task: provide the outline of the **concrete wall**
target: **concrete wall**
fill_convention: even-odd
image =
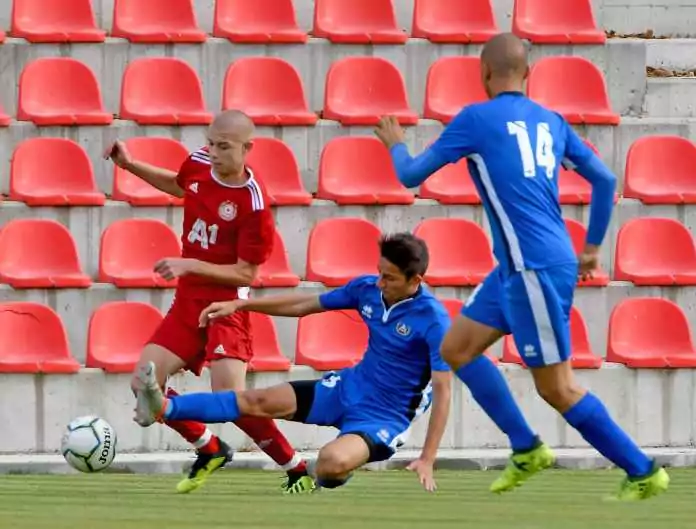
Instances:
[[[76,375],[62,376],[0,375],[0,402],[13,404],[0,406],[0,418],[4,427],[0,442],[0,453],[15,452],[54,452],[58,450],[63,429],[72,418],[85,414],[97,414],[107,419],[118,432],[120,452],[186,449],[186,444],[177,434],[158,424],[144,430],[132,422],[132,401],[128,375],[105,375],[101,370],[85,370]],[[620,424],[643,446],[689,446],[696,442],[696,417],[694,410],[696,399],[696,377],[693,370],[630,370],[618,365],[606,364],[600,371],[578,371],[579,380],[602,398]],[[507,447],[507,441],[472,400],[466,387],[457,381],[452,400],[452,410],[442,448]],[[587,447],[586,443],[549,407],[535,394],[529,373],[515,366],[503,366],[502,370],[531,425],[551,445],[557,447]],[[297,449],[316,449],[335,436],[336,431],[331,428],[308,426],[279,421],[280,427]],[[233,424],[212,427],[236,448],[251,449],[251,443]],[[201,379],[178,377],[175,384],[180,391],[207,391],[207,374]],[[429,415],[417,420],[407,444],[408,448],[422,447]],[[260,375],[250,379],[250,386],[263,387],[277,382],[281,375]],[[306,368],[295,368],[290,375],[293,379],[309,379],[319,375]]]
[[[18,77],[28,62],[43,56],[71,56],[87,63],[97,75],[107,110],[118,113],[122,74],[131,59],[149,56],[172,56],[187,60],[200,75],[209,110],[220,109],[223,77],[229,64],[240,57],[263,55],[282,57],[294,65],[300,73],[311,109],[322,110],[325,76],[332,62],[348,55],[373,55],[391,60],[404,76],[411,106],[422,113],[427,71],[432,62],[442,56],[479,54],[480,46],[437,45],[413,39],[404,46],[333,46],[321,39],[313,39],[305,46],[265,46],[233,45],[223,39],[210,39],[203,45],[136,45],[110,37],[104,45],[31,45],[20,39],[10,39],[0,47],[0,103],[12,116],[16,111]],[[622,177],[627,151],[635,140],[645,135],[676,134],[696,141],[696,82],[692,79],[645,79],[645,67],[695,68],[696,39],[646,40],[610,40],[607,46],[536,46],[532,52],[533,59],[562,53],[590,58],[604,72],[613,108],[623,116],[620,127],[578,127],[598,147],[607,163]],[[127,376],[106,375],[102,371],[85,369],[75,376],[0,375],[0,420],[6,427],[0,439],[0,451],[56,451],[63,426],[78,414],[97,413],[113,423],[119,434],[121,449],[131,451],[185,448],[183,441],[162,427],[141,430],[131,422],[132,401]],[[694,444],[694,371],[633,370],[606,364],[601,370],[578,372],[580,379],[602,397],[620,421],[643,445],[680,446]],[[308,234],[316,221],[336,216],[362,216],[386,230],[412,229],[425,217],[445,216],[471,219],[489,231],[480,206],[443,207],[433,201],[419,200],[412,207],[340,207],[330,202],[316,201],[308,208],[290,207],[276,209],[276,222],[285,241],[293,270],[304,276]],[[29,123],[13,122],[9,128],[0,129],[0,193],[8,192],[10,159],[17,144],[28,137],[69,137],[84,146],[92,162],[98,186],[108,194],[112,186],[112,166],[100,159],[105,146],[116,138],[162,135],[172,137],[195,149],[203,142],[204,127],[141,127],[131,122],[117,120],[111,127],[37,128]],[[112,201],[102,208],[30,208],[21,203],[0,202],[0,226],[15,218],[53,218],[68,227],[76,241],[85,271],[95,278],[98,265],[99,237],[114,220],[135,217],[162,219],[179,232],[182,212],[180,208],[134,208]],[[121,290],[97,283],[90,290],[17,291],[0,284],[0,301],[27,300],[48,304],[57,311],[66,326],[73,356],[84,362],[89,315],[104,302],[115,300],[146,301],[165,311],[174,293],[169,290]],[[696,0],[593,0],[596,18],[601,26],[627,34],[652,29],[658,34],[688,34],[696,31]],[[605,355],[608,314],[622,299],[638,296],[667,297],[682,306],[692,324],[696,321],[696,288],[641,287],[615,282],[605,289],[585,288],[577,291],[576,304],[588,323],[591,344],[596,354]],[[338,136],[372,134],[369,127],[342,128],[336,122],[322,121],[314,128],[259,128],[259,135],[281,138],[296,154],[306,189],[317,190],[317,163],[325,143]],[[505,440],[471,400],[467,390],[458,383],[453,400],[452,418],[443,444],[447,447],[505,447]],[[584,442],[535,395],[527,372],[511,365],[502,367],[531,422],[553,446],[583,446]],[[620,200],[602,256],[602,267],[613,272],[613,251],[617,231],[624,222],[637,216],[655,215],[678,219],[693,231],[696,226],[696,209],[691,206],[645,206],[632,200]],[[297,448],[314,448],[332,437],[333,430],[282,424]],[[436,122],[421,119],[417,127],[408,128],[407,139],[412,149],[420,149],[437,136],[443,126]],[[251,375],[249,385],[262,387],[288,378],[311,378],[318,374],[297,366],[288,374]],[[284,354],[293,359],[297,321],[279,318],[276,322]],[[494,9],[500,30],[510,29],[513,0],[494,0]],[[294,0],[300,26],[309,31],[312,25],[313,0]],[[211,32],[214,0],[195,1],[200,26]],[[111,28],[113,0],[94,0],[99,26]],[[395,0],[398,24],[410,31],[413,0]],[[208,378],[176,380],[181,391],[206,390]],[[236,447],[248,447],[248,441],[230,425],[220,429]],[[563,216],[587,222],[588,208],[565,206]],[[438,288],[438,296],[466,299],[471,289]],[[0,0],[0,28],[9,28],[11,1]],[[420,420],[409,446],[421,446],[427,420]],[[321,292],[323,286],[304,282],[300,288],[307,292]],[[259,290],[261,296],[284,291]]]

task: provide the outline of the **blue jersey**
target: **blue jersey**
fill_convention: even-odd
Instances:
[[[430,149],[445,163],[453,163],[467,156],[469,169],[490,221],[495,255],[503,270],[539,269],[578,261],[564,223],[559,202],[558,180],[559,166],[565,159],[569,167],[585,166],[595,155],[560,115],[543,107],[517,92],[507,92],[487,102],[468,106],[458,114]]]
[[[450,325],[450,319],[445,307],[422,285],[416,294],[387,308],[377,284],[378,276],[360,276],[342,287],[321,295],[320,302],[325,310],[356,309],[369,329],[369,340],[367,349],[361,362],[354,367],[341,372],[342,381],[348,388],[355,387],[355,394],[364,393],[366,388],[378,403],[407,415],[415,413],[430,383],[432,371],[450,371],[440,354],[441,343]]]

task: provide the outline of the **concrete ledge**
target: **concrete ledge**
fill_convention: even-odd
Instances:
[[[664,117],[671,118],[685,117],[690,118],[696,117],[696,78],[653,78],[648,80],[645,104],[645,110],[648,115],[654,118]]]
[[[167,452],[147,454],[119,454],[107,473],[160,474],[179,474],[190,465],[193,459],[192,452]],[[509,456],[509,451],[505,449],[490,449],[486,450],[441,450],[437,462],[437,469],[460,470],[496,470],[504,468]],[[77,472],[67,465],[61,455],[37,455],[0,456],[0,474],[76,474]],[[576,470],[602,469],[614,467],[611,463],[592,449],[560,449],[555,451],[557,456],[557,468]],[[696,467],[696,448],[650,448],[646,450],[661,465],[668,467]],[[264,454],[258,453],[241,452],[236,454],[233,462],[222,471],[229,472],[239,469],[254,469],[272,471],[279,471],[278,467]],[[399,470],[418,457],[421,452],[414,450],[399,451],[390,461],[366,465],[364,470]],[[300,453],[306,459],[315,459],[317,455],[316,450]]]

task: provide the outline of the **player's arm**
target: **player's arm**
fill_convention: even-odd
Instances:
[[[567,137],[564,164],[568,169],[573,169],[592,185],[592,194],[585,252],[597,252],[608,230],[614,206],[614,200],[617,182],[617,178],[613,173],[592,150],[587,144],[583,142],[571,127],[565,123]]]
[[[452,384],[452,373],[449,371],[432,371],[433,400],[431,413],[425,441],[421,454],[420,459],[431,464],[435,461],[440,444],[445,431],[450,411]]]
[[[300,317],[332,310],[356,308],[358,303],[356,291],[361,282],[360,278],[350,282],[345,286],[320,295],[312,294],[295,294],[283,296],[272,296],[261,298],[213,303],[201,313],[199,322],[201,326],[206,326],[210,319],[228,316],[239,310],[262,313],[273,316],[286,317]]]
[[[399,181],[406,187],[415,187],[421,185],[430,176],[449,163],[453,163],[474,152],[474,122],[473,111],[467,108],[457,115],[454,119],[444,130],[439,138],[430,146],[417,156],[412,157],[404,141],[403,131],[394,117],[382,118],[376,130],[377,135],[389,150],[393,165]]]
[[[184,191],[179,185],[177,179],[178,173],[167,169],[151,165],[141,161],[133,160],[124,143],[120,141],[116,141],[106,152],[104,157],[111,160],[119,167],[135,175],[154,187],[170,195],[180,198],[184,196]]]

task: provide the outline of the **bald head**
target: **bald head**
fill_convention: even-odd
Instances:
[[[237,141],[246,142],[250,141],[254,134],[255,128],[253,121],[244,112],[237,110],[225,110],[216,117],[209,128],[219,134],[233,136]]]
[[[481,56],[481,60],[488,69],[492,76],[500,77],[525,78],[528,68],[528,52],[527,47],[524,42],[518,37],[511,33],[502,33],[488,41],[484,46]]]

